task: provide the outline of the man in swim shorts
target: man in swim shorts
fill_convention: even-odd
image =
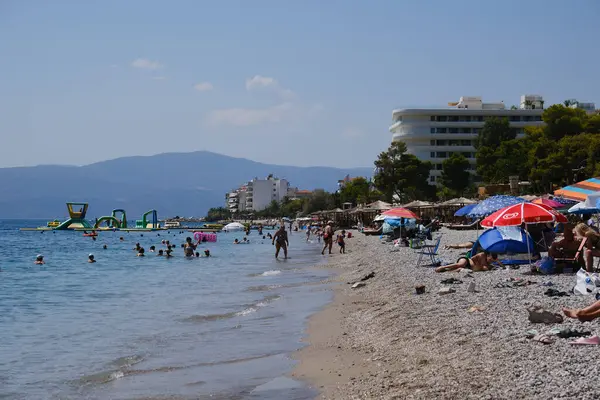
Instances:
[[[324,255],[326,249],[330,250],[329,251],[329,254],[332,254],[332,250],[333,240],[334,230],[332,226],[334,222],[330,221],[329,221],[326,226],[323,233],[324,246],[322,251],[322,255]]]
[[[502,266],[502,265],[497,259],[497,254],[493,253],[481,252],[476,255],[470,258],[466,256],[460,256],[456,263],[436,268],[435,272],[444,272],[456,270],[462,268],[468,268],[475,272],[482,271],[489,271],[491,262],[495,262]]]
[[[284,258],[288,259],[287,258],[288,254],[287,250],[289,245],[288,236],[286,229],[283,223],[273,237],[272,244],[275,244],[276,246],[275,258],[278,258],[279,252],[282,248],[284,252]]]

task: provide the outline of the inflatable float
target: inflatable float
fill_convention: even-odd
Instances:
[[[198,232],[194,232],[194,239],[198,242],[217,242],[217,234],[215,233]]]

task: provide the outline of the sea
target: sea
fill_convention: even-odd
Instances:
[[[44,226],[46,221],[20,220],[0,220],[0,399],[128,399],[132,400],[195,399],[312,399],[317,394],[304,384],[287,376],[295,364],[290,354],[302,347],[307,319],[331,300],[332,293],[324,282],[331,272],[315,266],[324,262],[318,243],[307,242],[303,232],[293,232],[290,237],[290,259],[275,261],[272,243],[252,230],[249,244],[233,244],[234,238],[243,239],[244,233],[219,233],[217,243],[202,243],[197,250],[209,249],[212,257],[186,258],[178,246],[174,258],[166,259],[148,251],[151,245],[164,249],[163,239],[179,246],[191,232],[171,231],[149,232],[100,232],[97,241],[73,231],[20,231],[18,228]],[[139,242],[146,250],[146,257],[136,257],[135,246]],[[36,254],[44,255],[45,265],[34,265]],[[89,253],[95,256],[97,263],[87,263]]]

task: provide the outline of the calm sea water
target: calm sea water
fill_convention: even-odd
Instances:
[[[145,258],[136,257],[133,248],[138,241],[147,251],[152,244],[160,248],[162,238],[180,245],[190,233],[166,232],[127,233],[123,232],[102,232],[95,242],[78,232],[20,232],[17,228],[41,226],[45,221],[0,220],[0,397],[6,399],[307,399],[316,395],[301,384],[284,376],[293,367],[289,353],[300,347],[306,319],[330,300],[330,293],[317,283],[327,277],[327,271],[310,267],[322,260],[317,243],[306,243],[302,233],[291,234],[290,260],[275,261],[271,244],[252,231],[250,244],[233,245],[233,239],[243,234],[219,234],[218,242],[204,245],[199,249],[211,249],[211,258],[186,259],[181,248],[171,260],[148,252]],[[46,265],[33,265],[37,253],[45,255]],[[96,255],[97,263],[87,264],[88,253]]]

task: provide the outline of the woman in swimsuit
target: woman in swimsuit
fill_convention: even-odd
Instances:
[[[579,223],[574,230],[575,235],[580,238],[587,238],[585,245],[584,255],[584,259],[586,267],[587,272],[593,272],[593,262],[594,257],[600,257],[600,235],[593,229],[589,226],[583,223]]]
[[[482,252],[470,258],[466,256],[462,256],[458,259],[456,263],[436,268],[435,272],[444,272],[456,270],[462,268],[470,268],[473,272],[484,271],[488,271],[490,266],[490,262],[495,262],[503,266],[497,259],[497,254],[493,253]]]

